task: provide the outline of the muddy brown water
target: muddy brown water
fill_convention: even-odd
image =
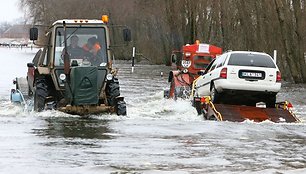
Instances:
[[[27,112],[20,107],[11,104],[9,100],[9,93],[12,79],[16,76],[24,76],[26,69],[26,63],[32,59],[35,51],[0,48],[2,67],[0,71],[0,173],[76,173],[172,173],[306,173],[306,123],[290,124],[277,124],[269,122],[257,123],[246,121],[241,123],[206,121],[202,119],[190,105],[188,101],[179,100],[175,101],[163,99],[163,89],[168,87],[166,75],[169,69],[165,66],[149,65],[137,65],[133,74],[130,71],[130,64],[117,62],[116,66],[120,68],[119,77],[123,96],[125,96],[128,104],[128,117],[122,117],[110,114],[95,116],[85,119],[55,111],[46,111],[41,113]],[[279,101],[289,100],[294,104],[296,114],[303,122],[306,118],[306,85],[294,85],[286,83],[277,97]],[[165,77],[160,77],[160,71],[164,71]]]

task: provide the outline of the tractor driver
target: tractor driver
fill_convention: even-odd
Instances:
[[[72,35],[74,36],[71,36],[70,40],[70,44],[67,48],[68,52],[70,56],[70,59],[82,59],[84,56],[84,52],[82,48],[78,45],[79,39],[77,35]]]
[[[79,39],[80,38],[76,35],[72,35],[74,36],[71,36],[70,40],[70,44],[67,48],[68,53],[70,57],[70,59],[83,59],[84,57],[84,50],[78,45]],[[62,56],[63,59],[65,53],[65,49],[63,49]]]
[[[83,47],[84,52],[85,50],[85,58],[86,58],[93,64],[91,65],[99,66],[102,62],[106,62],[103,58],[102,50],[101,46],[96,38],[97,37],[92,37],[88,39],[87,44],[86,43]]]

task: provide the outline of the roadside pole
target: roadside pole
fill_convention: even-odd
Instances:
[[[136,49],[137,48],[133,47],[132,60],[132,74],[134,71],[135,59]]]
[[[277,50],[274,50],[273,58],[275,62],[276,64],[277,62]]]

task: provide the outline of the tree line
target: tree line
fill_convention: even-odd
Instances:
[[[306,83],[306,65],[305,61],[306,57],[306,45],[305,41],[306,33],[306,25],[305,0],[192,0],[85,0],[20,0],[20,5],[25,8],[28,16],[34,23],[39,24],[49,25],[56,20],[66,18],[99,18],[103,14],[109,14],[111,24],[120,24],[127,25],[131,28],[133,35],[133,41],[132,45],[136,46],[138,54],[150,60],[152,63],[163,64],[161,63],[169,64],[169,58],[172,50],[180,50],[181,46],[188,43],[194,43],[197,39],[204,43],[213,44],[220,47],[224,50],[243,50],[262,51],[272,55],[274,49],[278,50],[278,64],[286,80],[290,80],[297,83]],[[118,57],[131,57],[131,48],[126,49],[119,49]]]

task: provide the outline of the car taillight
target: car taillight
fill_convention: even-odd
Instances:
[[[281,74],[278,70],[277,72],[276,78],[276,82],[281,82]]]
[[[222,78],[226,79],[227,77],[227,68],[223,68],[220,73],[220,78]]]

